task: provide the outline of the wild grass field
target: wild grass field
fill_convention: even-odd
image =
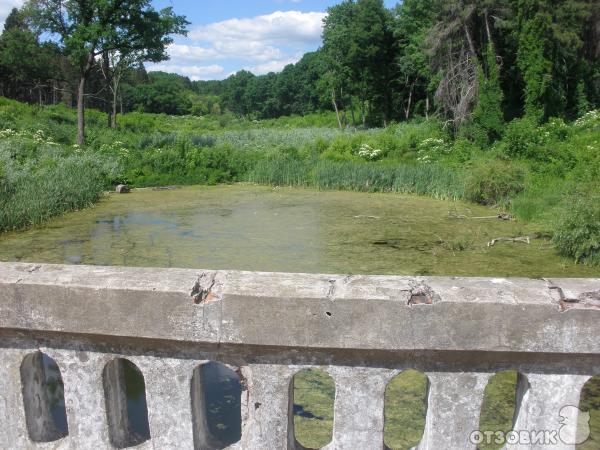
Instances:
[[[307,186],[322,189],[411,193],[447,199],[464,199],[493,207],[498,212],[508,212],[520,220],[538,223],[541,230],[552,235],[558,252],[586,264],[599,264],[600,257],[600,111],[591,111],[572,124],[555,118],[540,126],[526,118],[513,121],[507,126],[503,138],[488,148],[481,148],[466,138],[452,135],[435,119],[394,124],[385,129],[338,131],[333,113],[259,121],[237,119],[232,116],[174,116],[133,113],[121,116],[117,130],[106,128],[106,115],[94,110],[88,111],[88,145],[84,148],[75,145],[76,127],[75,112],[63,106],[36,107],[0,97],[0,231],[17,230],[42,224],[51,216],[86,207],[99,199],[104,191],[121,182],[138,187],[152,186],[231,183],[243,181],[274,185]]]

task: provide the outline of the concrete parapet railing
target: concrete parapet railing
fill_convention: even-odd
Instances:
[[[409,367],[424,372],[429,380],[428,405],[425,430],[419,449],[475,449],[468,436],[479,427],[479,415],[486,385],[495,372],[514,369],[522,376],[514,430],[557,430],[559,409],[567,405],[578,405],[582,387],[591,377],[600,373],[600,279],[557,279],[547,280],[375,276],[350,276],[71,266],[6,263],[0,265],[0,448],[115,448],[115,442],[109,438],[110,414],[102,376],[110,362],[123,357],[138,366],[145,378],[150,439],[135,448],[170,449],[209,448],[195,417],[190,393],[194,369],[205,361],[216,361],[233,368],[242,378],[242,437],[229,448],[258,449],[299,449],[293,435],[290,387],[294,374],[305,368],[321,368],[330,374],[336,385],[333,438],[327,449],[384,449],[384,394],[388,381]],[[34,442],[36,430],[47,431],[42,422],[32,426],[23,404],[36,401],[36,392],[23,386],[24,380],[36,376],[32,354],[41,350],[61,367],[69,434],[49,442]],[[513,448],[575,449],[574,445],[559,442],[554,446],[516,444]],[[23,366],[29,357],[32,373],[23,375]],[[43,415],[44,404],[37,401],[38,419]]]

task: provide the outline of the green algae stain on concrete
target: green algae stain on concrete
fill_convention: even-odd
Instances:
[[[530,243],[500,242],[489,248],[486,243],[496,238],[528,235],[542,230],[534,225],[494,219],[465,219],[460,216],[479,217],[494,215],[495,211],[471,204],[396,194],[372,194],[349,192],[321,192],[303,189],[261,187],[249,185],[190,187],[165,191],[139,190],[127,195],[112,194],[93,208],[63,216],[50,222],[45,228],[0,236],[0,261],[15,261],[80,264],[225,269],[321,273],[549,277],[580,277],[599,276],[598,268],[575,265],[572,261],[557,256],[550,242],[536,238]]]

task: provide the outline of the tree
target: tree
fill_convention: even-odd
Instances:
[[[440,9],[440,3],[436,0],[405,0],[395,8],[396,18],[394,22],[394,36],[398,43],[398,53],[396,61],[399,70],[400,82],[400,99],[404,113],[404,119],[408,120],[419,101],[426,103],[421,111],[426,117],[430,109],[430,85],[433,77],[426,51],[426,39],[429,32],[435,23]]]
[[[49,90],[54,94],[54,82],[59,76],[59,63],[61,56],[55,45],[49,44],[40,45],[37,35],[30,29],[23,11],[13,8],[5,23],[3,32],[0,38],[0,82],[2,94],[26,101],[37,101],[39,105],[43,103],[43,94]]]
[[[354,91],[352,84],[352,66],[349,58],[355,9],[355,3],[351,0],[346,0],[341,3],[328,9],[328,14],[324,20],[323,39],[323,51],[327,68],[326,73],[322,75],[321,88],[327,90],[336,114],[340,129],[345,125],[345,103],[349,103],[348,96]]]
[[[432,30],[429,43],[433,69],[441,75],[441,80],[436,92],[436,99],[443,111],[450,119],[456,132],[469,119],[472,112],[483,97],[485,104],[479,109],[479,118],[495,116],[488,123],[503,119],[496,114],[502,107],[503,96],[497,94],[500,89],[500,77],[495,42],[499,27],[512,14],[506,0],[451,0],[444,3],[437,23]],[[485,95],[480,96],[482,87],[486,90]]]
[[[192,106],[192,102],[190,98],[191,88],[191,83],[189,79],[179,75],[160,72],[151,72],[148,76],[148,82],[136,86],[131,99],[133,109],[139,110],[150,113],[161,113],[173,115],[181,115],[190,113]]]
[[[141,60],[157,62],[167,59],[166,47],[172,42],[171,34],[185,34],[188,23],[184,17],[175,15],[171,7],[157,12],[151,5],[150,0],[29,0],[28,7],[40,30],[58,34],[62,48],[79,70],[79,80],[77,94],[78,126],[77,143],[85,146],[85,95],[86,83],[98,57],[107,52],[118,52],[124,54],[137,54]]]
[[[574,115],[582,101],[581,95],[585,91],[576,87],[580,84],[593,77],[587,69],[594,64],[594,58],[586,59],[586,27],[598,28],[598,15],[592,25],[589,19],[594,17],[594,11],[598,12],[598,6],[582,0],[519,0],[517,4],[518,24],[516,31],[519,44],[517,62],[525,83],[525,110],[527,114],[539,120],[546,119],[551,116]],[[597,55],[595,63],[598,68]]]
[[[248,100],[247,92],[251,82],[256,77],[250,71],[242,70],[231,76],[224,81],[224,85],[223,100],[225,107],[235,114],[241,117],[245,117],[250,111]]]
[[[110,96],[109,100],[110,104],[109,115],[109,127],[116,128],[117,124],[116,120],[118,112],[118,98],[120,90],[122,77],[129,71],[143,62],[143,55],[138,52],[120,52],[116,50],[103,51],[101,68]]]

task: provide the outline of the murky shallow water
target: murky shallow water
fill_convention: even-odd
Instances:
[[[473,217],[494,215],[494,211],[470,204],[394,194],[371,194],[347,192],[319,192],[311,190],[234,185],[211,187],[193,187],[164,191],[142,190],[126,195],[112,194],[94,208],[70,214],[52,221],[45,228],[0,236],[0,260],[77,264],[176,267],[265,271],[382,274],[415,274],[483,276],[572,277],[599,276],[600,270],[578,265],[557,255],[549,242],[543,239],[534,239],[531,244],[503,242],[487,248],[487,242],[498,237],[513,237],[540,231],[535,225],[482,219],[458,219],[450,216],[462,215]]]

